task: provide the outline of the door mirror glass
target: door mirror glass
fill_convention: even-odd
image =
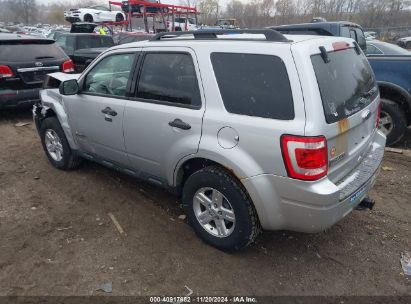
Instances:
[[[65,95],[73,95],[77,94],[79,90],[79,87],[77,81],[78,80],[72,79],[65,81],[60,84],[59,89],[60,94]]]

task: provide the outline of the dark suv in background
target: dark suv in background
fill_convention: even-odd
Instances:
[[[114,42],[112,37],[107,35],[100,35],[93,33],[64,33],[57,38],[56,42],[64,51],[70,58],[73,62],[75,71],[79,73],[83,71],[85,67],[101,53],[110,47],[114,46]]]
[[[25,104],[32,104],[39,99],[39,91],[42,86],[43,80],[46,74],[54,72],[74,72],[73,62],[53,40],[42,38],[24,35],[6,33],[0,34],[0,109],[9,108]]]

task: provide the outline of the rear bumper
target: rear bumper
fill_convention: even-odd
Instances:
[[[39,94],[40,88],[34,89],[12,90],[0,90],[0,109],[14,108],[17,107],[27,105],[32,105],[36,102],[40,100]]]
[[[266,174],[242,180],[255,205],[263,229],[270,230],[290,230],[304,232],[320,232],[330,227],[349,214],[365,197],[374,184],[378,174],[380,165],[382,161],[385,144],[385,137],[381,132],[377,132],[373,143],[368,153],[361,164],[346,177],[346,181],[336,185],[327,178],[312,182],[307,182]],[[364,165],[371,161],[373,169]],[[355,184],[355,187],[350,187]]]

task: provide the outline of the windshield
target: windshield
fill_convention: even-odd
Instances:
[[[380,42],[376,42],[372,41],[374,42],[369,42],[369,44],[374,45],[374,46],[382,51],[384,55],[411,55],[411,52],[396,45],[395,45],[388,43]]]
[[[373,73],[368,62],[366,57],[362,54],[358,55],[355,50],[354,48],[328,53],[330,61],[328,64],[323,59],[320,54],[311,57],[322,99],[324,111],[327,123],[334,123],[350,116],[361,110],[371,103],[378,93]]]

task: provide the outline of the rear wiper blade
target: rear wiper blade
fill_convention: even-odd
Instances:
[[[51,59],[56,57],[50,56],[38,56],[40,57],[35,57],[35,59],[38,59],[36,60],[41,59]]]
[[[363,92],[361,95],[361,97],[367,98],[372,96],[376,93],[377,89],[378,88],[374,87],[372,89],[366,92]]]

